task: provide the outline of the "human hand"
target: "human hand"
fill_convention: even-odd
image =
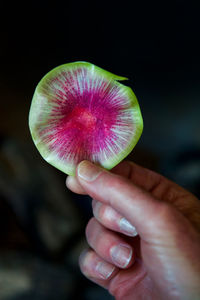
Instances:
[[[127,161],[121,163],[109,172],[86,161],[82,161],[77,168],[76,177],[68,177],[66,182],[68,187],[73,191],[80,194],[89,194],[93,199],[93,207],[94,217],[89,222],[86,229],[86,236],[90,248],[84,251],[80,258],[80,267],[84,275],[94,282],[107,289],[117,300],[150,299],[193,299],[200,299],[200,202],[195,196],[162,176],[154,172]]]

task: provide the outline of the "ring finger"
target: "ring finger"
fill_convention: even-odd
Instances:
[[[86,236],[88,243],[93,250],[101,257],[106,261],[122,269],[127,268],[133,264],[134,260],[134,256],[133,248],[121,237],[118,234],[107,229],[103,226],[93,217],[89,222],[86,228]]]

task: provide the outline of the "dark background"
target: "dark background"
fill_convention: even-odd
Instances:
[[[57,2],[31,1],[25,5],[19,3],[9,4],[1,9],[1,103],[2,118],[1,125],[1,133],[19,137],[30,141],[30,136],[27,124],[27,118],[31,100],[36,84],[48,71],[60,64],[80,60],[88,61],[119,75],[127,76],[130,80],[128,84],[133,88],[139,100],[144,118],[144,132],[138,147],[140,146],[147,150],[155,152],[157,156],[175,154],[174,151],[181,151],[190,146],[199,147],[199,100],[200,58],[199,9],[198,2],[178,0],[157,2],[151,1],[76,1]]]
[[[64,238],[65,242],[56,250],[52,250],[41,237],[41,232],[46,225],[39,227],[37,215],[42,201],[46,199],[45,209],[49,210],[49,187],[52,181],[59,180],[55,196],[63,192],[62,201],[72,202],[73,209],[78,211],[77,221],[79,225],[69,238],[74,246],[83,236],[84,226],[91,212],[88,198],[83,205],[83,199],[71,194],[64,189],[65,176],[44,162],[33,145],[28,128],[28,114],[33,93],[36,85],[43,76],[53,68],[61,64],[81,60],[88,61],[116,74],[130,78],[128,83],[135,92],[140,104],[144,120],[144,133],[129,158],[162,173],[200,196],[199,182],[200,174],[200,54],[199,6],[197,1],[125,1],[108,1],[77,1],[53,2],[35,1],[1,4],[0,49],[1,68],[0,73],[0,110],[1,114],[0,133],[1,148],[0,157],[1,176],[0,187],[2,203],[1,215],[7,216],[2,220],[2,248],[5,254],[11,255],[14,264],[17,258],[12,256],[14,251],[24,251],[27,261],[42,259],[38,264],[38,272],[41,273],[40,266],[47,265],[43,270],[47,279],[43,285],[49,288],[43,289],[36,284],[32,289],[15,289],[11,297],[6,293],[1,295],[2,299],[55,299],[49,286],[58,282],[63,293],[59,299],[69,299],[75,295],[76,290],[64,291],[64,286],[69,285],[69,281],[61,283],[69,269],[67,262],[65,271],[61,270],[58,263],[68,256],[68,240]],[[84,281],[76,268],[77,260],[70,268],[70,278],[74,276],[74,288],[78,284],[82,286],[81,291],[85,291],[78,299],[98,299],[103,292]],[[18,255],[19,271],[25,263]],[[52,262],[56,262],[55,270],[48,271]],[[41,295],[34,296],[39,289],[42,289]],[[60,209],[51,210],[51,216]],[[86,287],[96,293],[86,292]],[[7,266],[5,262],[4,269],[11,271]],[[17,285],[14,277],[13,286]],[[38,276],[36,271],[34,278]]]

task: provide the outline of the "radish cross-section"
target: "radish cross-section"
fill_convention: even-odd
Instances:
[[[89,160],[109,170],[116,165],[130,153],[136,144],[143,130],[143,121],[137,99],[130,87],[124,85],[119,82],[128,78],[118,76],[104,70],[90,63],[82,62],[76,62],[59,66],[51,71],[45,76],[41,80],[36,88],[32,102],[29,117],[29,126],[35,144],[44,159],[57,168],[69,175],[74,175],[77,164],[84,159]]]

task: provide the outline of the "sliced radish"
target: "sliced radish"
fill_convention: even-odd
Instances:
[[[62,65],[52,70],[45,76],[42,79],[37,86],[33,98],[29,115],[29,126],[33,140],[42,157],[48,162],[65,173],[70,175],[74,175],[77,164],[83,160],[89,160],[107,169],[111,169],[127,156],[133,149],[141,135],[143,128],[143,121],[137,99],[131,88],[117,82],[128,78],[118,76],[104,70],[90,63],[84,62],[76,62]]]

